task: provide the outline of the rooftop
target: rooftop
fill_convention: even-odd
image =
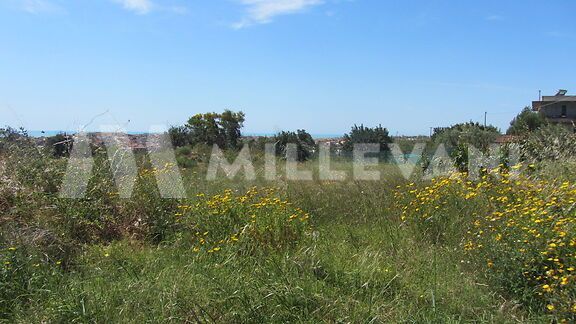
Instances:
[[[568,90],[561,89],[553,96],[542,96],[541,100],[539,101],[544,102],[550,102],[569,101],[576,101],[576,95],[571,95],[567,96]]]
[[[559,95],[557,96],[543,96],[541,101],[545,102],[562,101],[576,101],[576,95],[567,96],[565,95]]]

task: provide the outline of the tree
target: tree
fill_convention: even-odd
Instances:
[[[241,129],[245,120],[245,116],[243,112],[233,112],[229,110],[225,110],[222,114],[212,113],[198,114],[190,118],[186,126],[191,130],[191,140],[193,144],[202,143],[211,146],[215,144],[222,148],[234,149],[238,149],[240,145]]]
[[[363,124],[359,126],[355,125],[352,128],[350,133],[344,136],[343,151],[348,152],[352,152],[355,144],[380,144],[380,152],[388,152],[389,150],[388,144],[392,143],[392,139],[389,135],[388,130],[380,125],[374,128],[365,127]]]
[[[433,143],[437,145],[444,144],[449,153],[455,161],[460,170],[466,170],[468,162],[468,152],[470,145],[483,152],[487,152],[490,144],[494,143],[497,137],[500,136],[500,131],[492,125],[484,126],[478,123],[469,122],[465,123],[456,124],[446,128],[436,128],[432,137]]]
[[[219,127],[219,122],[220,115],[216,113],[206,113],[204,114],[197,114],[190,118],[186,126],[191,130],[191,142],[194,144],[203,143],[211,146],[215,144],[224,149],[225,143]]]
[[[308,160],[312,156],[315,151],[316,144],[311,135],[304,130],[297,130],[297,132],[287,132],[283,131],[274,136],[273,140],[275,141],[275,149],[276,155],[286,158],[287,156],[287,150],[288,144],[295,144],[297,149],[297,160],[301,162]]]
[[[483,150],[487,149],[492,142],[493,144],[497,137],[501,135],[500,131],[492,125],[484,126],[478,123],[470,122],[466,123],[459,123],[446,128],[436,128],[432,137],[432,141],[436,144],[444,144],[448,150],[453,149],[464,144],[468,145],[472,145],[477,148]]]
[[[28,132],[23,128],[22,127],[17,129],[8,126],[4,128],[0,128],[0,140],[6,142],[12,142],[25,138],[29,138]]]
[[[540,114],[531,110],[530,107],[525,107],[511,122],[507,132],[508,135],[521,135],[529,133],[534,131],[547,124],[546,119]]]
[[[59,133],[46,139],[46,146],[50,151],[54,157],[65,157],[69,156],[71,150],[73,138],[65,133]]]
[[[214,113],[197,114],[191,117],[184,126],[172,126],[169,131],[173,146],[180,147],[188,145],[204,144],[210,146],[217,145],[223,149],[238,149],[241,145],[241,129],[245,120],[245,116],[243,112],[233,112],[229,110],[225,110],[222,114]]]
[[[226,147],[235,149],[240,146],[241,134],[240,130],[243,126],[245,119],[245,113],[241,112],[236,113],[229,110],[225,110],[220,117],[220,126],[222,130],[225,143]]]
[[[17,145],[31,142],[27,131],[23,128],[16,129],[8,126],[4,128],[0,128],[0,154],[7,150],[10,145]]]
[[[192,144],[191,132],[189,128],[185,126],[173,126],[169,128],[168,133],[171,139],[172,145],[175,147],[181,147],[186,146]]]

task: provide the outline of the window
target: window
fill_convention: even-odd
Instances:
[[[567,109],[566,105],[564,105],[562,106],[561,117],[567,117]]]

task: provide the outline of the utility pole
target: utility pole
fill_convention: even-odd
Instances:
[[[485,112],[484,115],[484,126],[486,129],[487,125],[487,112]]]

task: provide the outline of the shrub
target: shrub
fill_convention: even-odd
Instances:
[[[31,141],[28,135],[27,131],[22,128],[16,129],[9,127],[4,128],[0,128],[0,154],[6,153],[12,146],[30,143]]]
[[[499,286],[504,293],[518,299],[525,305],[548,312],[560,320],[571,321],[576,320],[576,221],[573,211],[576,200],[576,185],[566,182],[559,184],[553,181],[535,181],[524,176],[516,177],[509,173],[503,173],[493,170],[484,175],[479,182],[466,181],[466,174],[456,174],[451,177],[436,179],[429,185],[420,187],[414,184],[400,189],[396,196],[400,204],[402,219],[419,233],[432,238],[445,238],[434,242],[459,244],[473,263],[483,269],[488,279]]]
[[[55,157],[68,157],[70,153],[72,146],[72,137],[64,133],[59,134],[46,138],[46,146],[49,152]]]
[[[187,146],[178,147],[175,151],[176,159],[178,163],[178,165],[184,168],[190,168],[196,165],[193,155],[193,152],[191,147],[187,145]]]
[[[475,194],[473,183],[466,180],[464,174],[456,173],[449,177],[433,178],[430,183],[419,184],[411,183],[394,194],[400,211],[401,209],[401,221],[414,227],[418,235],[433,244],[440,243],[458,243],[463,230],[470,222],[471,214],[465,213],[469,210],[480,213],[481,205],[474,204],[470,200]]]
[[[283,131],[274,136],[275,148],[276,155],[283,158],[287,158],[287,149],[289,144],[295,144],[297,152],[296,160],[302,162],[311,158],[315,151],[316,144],[312,137],[309,133],[304,130],[297,130],[297,132],[289,132]]]
[[[455,160],[456,164],[460,171],[467,171],[468,161],[468,155],[469,147],[471,146],[485,153],[488,151],[490,144],[494,143],[500,132],[495,126],[484,126],[477,123],[469,122],[457,124],[446,128],[436,128],[432,137],[432,141],[437,145],[443,144],[452,158]]]
[[[122,217],[127,228],[127,234],[132,235],[156,244],[166,241],[172,240],[177,229],[177,220],[174,214],[177,210],[178,203],[173,199],[163,199],[160,195],[157,185],[157,175],[161,173],[166,173],[171,172],[172,165],[168,164],[163,168],[159,169],[153,168],[142,168],[139,172],[138,176],[131,199],[122,201],[120,208]]]
[[[199,194],[197,202],[180,206],[180,211],[176,214],[185,231],[192,234],[190,239],[192,243],[194,251],[199,252],[215,253],[227,249],[241,253],[252,253],[282,250],[295,246],[307,230],[309,214],[278,197],[274,189],[262,189],[252,188],[243,195],[237,194],[230,190],[226,190],[221,194],[210,197]]]
[[[530,163],[545,161],[561,161],[574,159],[576,156],[576,135],[564,127],[559,125],[547,125],[531,133],[520,142],[520,152],[524,159]]]
[[[172,145],[175,147],[180,147],[192,144],[192,140],[191,133],[189,128],[185,126],[173,126],[169,128],[168,133],[171,139]]]

